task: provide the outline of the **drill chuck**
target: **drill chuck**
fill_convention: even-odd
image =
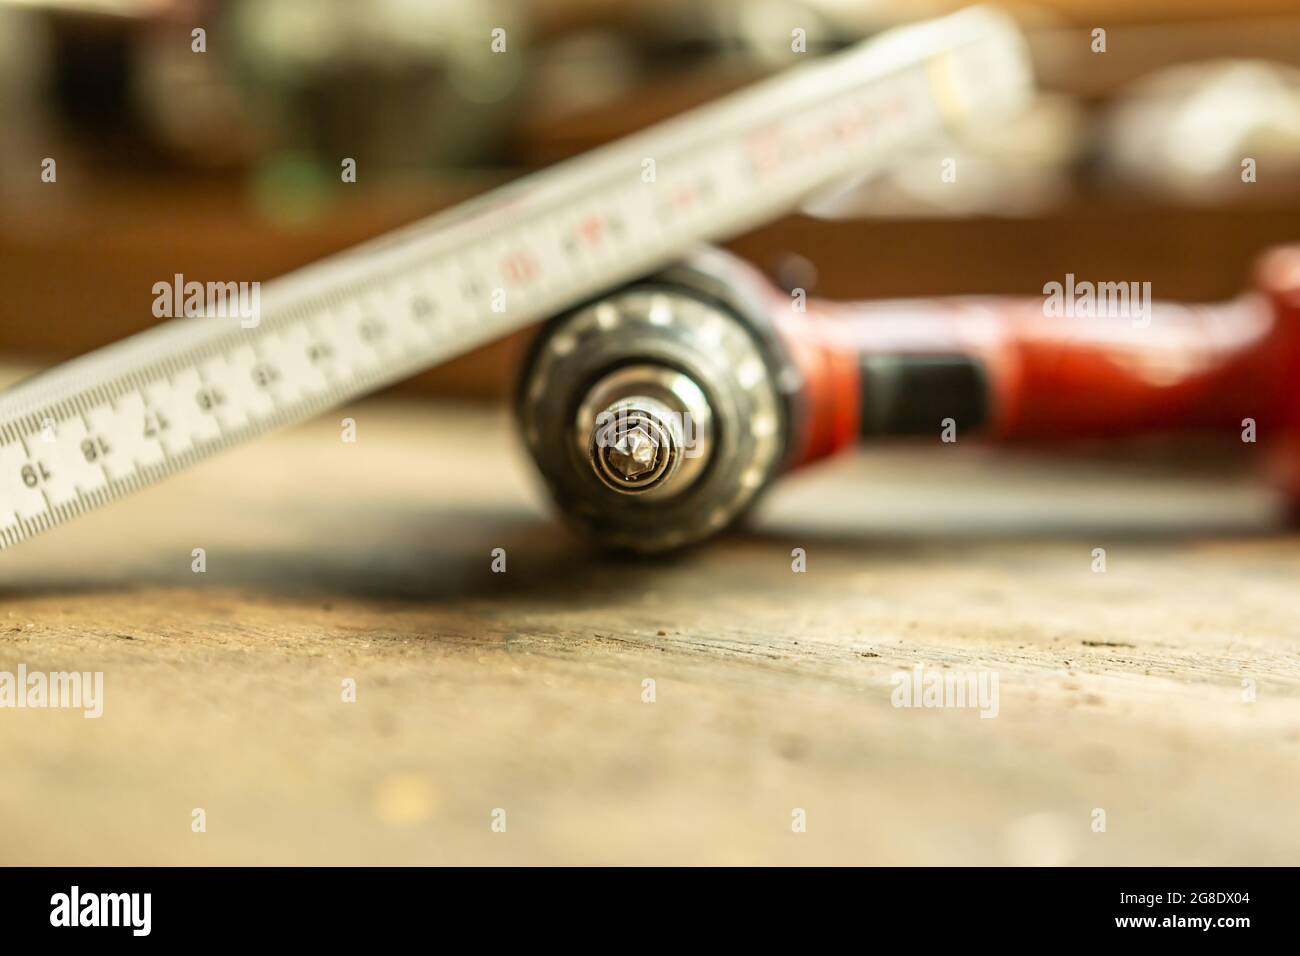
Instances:
[[[679,548],[714,534],[743,513],[782,465],[789,410],[777,383],[781,357],[731,305],[695,285],[664,275],[633,285],[555,319],[541,332],[531,351],[519,394],[518,413],[524,438],[559,509],[600,542],[621,549],[647,553]]]

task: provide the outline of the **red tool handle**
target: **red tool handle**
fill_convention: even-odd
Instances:
[[[782,292],[772,295],[773,316],[809,382],[804,461],[827,454],[860,436],[938,433],[946,419],[998,441],[1055,440],[1195,429],[1239,435],[1245,418],[1255,419],[1257,429],[1297,431],[1300,420],[1300,246],[1276,250],[1259,264],[1258,289],[1222,305],[1184,305],[1143,301],[1140,286],[1124,310],[1114,286],[1107,291],[1109,310],[1099,310],[1092,287],[1066,280],[1057,299],[974,297],[845,304],[814,300],[800,313]]]

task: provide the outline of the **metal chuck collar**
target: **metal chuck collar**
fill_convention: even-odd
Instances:
[[[684,546],[717,532],[741,514],[780,466],[784,444],[785,411],[764,346],[732,309],[692,289],[654,282],[630,286],[551,321],[538,336],[522,378],[517,412],[525,441],[553,497],[563,513],[603,544],[639,552],[657,552]]]

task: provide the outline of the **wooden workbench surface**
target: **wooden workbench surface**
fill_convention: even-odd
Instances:
[[[1208,468],[1168,470],[1127,458],[1099,464],[996,457],[958,445],[855,456],[790,481],[767,501],[754,527],[673,562],[618,562],[591,551],[551,520],[501,412],[375,401],[241,449],[0,556],[0,671],[103,670],[104,716],[57,710],[0,710],[0,863],[1086,863],[1296,863],[1300,847],[1300,538],[1276,530],[1276,501],[1244,476]],[[892,707],[891,675],[917,667],[998,673],[999,712]],[[338,420],[356,418],[358,442],[340,442]],[[807,573],[791,572],[791,549],[806,549]],[[491,572],[492,549],[506,549],[507,573]],[[192,573],[193,548],[206,549],[207,573]],[[1093,548],[1106,548],[1107,571],[1094,573]],[[356,679],[356,703],[342,702],[344,679]],[[193,809],[206,811],[206,832],[192,832]],[[505,809],[506,832],[492,831],[495,809]],[[1106,832],[1093,832],[1094,809],[1105,810]],[[806,812],[806,832],[792,832],[795,810]]]

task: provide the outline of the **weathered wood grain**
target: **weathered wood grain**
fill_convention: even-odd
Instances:
[[[767,501],[754,527],[673,562],[622,562],[590,551],[551,520],[500,413],[377,402],[356,407],[359,442],[341,443],[336,417],[253,444],[0,557],[0,670],[104,670],[104,717],[54,710],[0,710],[0,863],[64,863],[1294,863],[1300,851],[1300,539],[1277,529],[1275,501],[1245,476],[1213,465],[1169,471],[1123,456],[1101,464],[998,457],[969,448],[925,448],[857,456],[793,480]],[[892,707],[890,676],[916,667],[997,672],[1000,713]],[[508,572],[491,573],[491,549],[506,548]],[[807,573],[791,573],[792,548],[807,549]],[[191,573],[191,550],[206,548],[208,572]],[[207,833],[191,833],[191,810],[207,811]],[[1107,573],[1091,571],[1094,547],[1107,548]],[[357,702],[341,702],[341,681],[357,680]],[[1107,832],[1091,832],[1093,808],[1107,811]],[[506,809],[507,832],[491,831],[493,808]],[[807,811],[807,833],[791,832],[794,809]],[[644,679],[655,680],[656,702],[642,703]],[[1242,680],[1255,681],[1257,701],[1244,702]]]

